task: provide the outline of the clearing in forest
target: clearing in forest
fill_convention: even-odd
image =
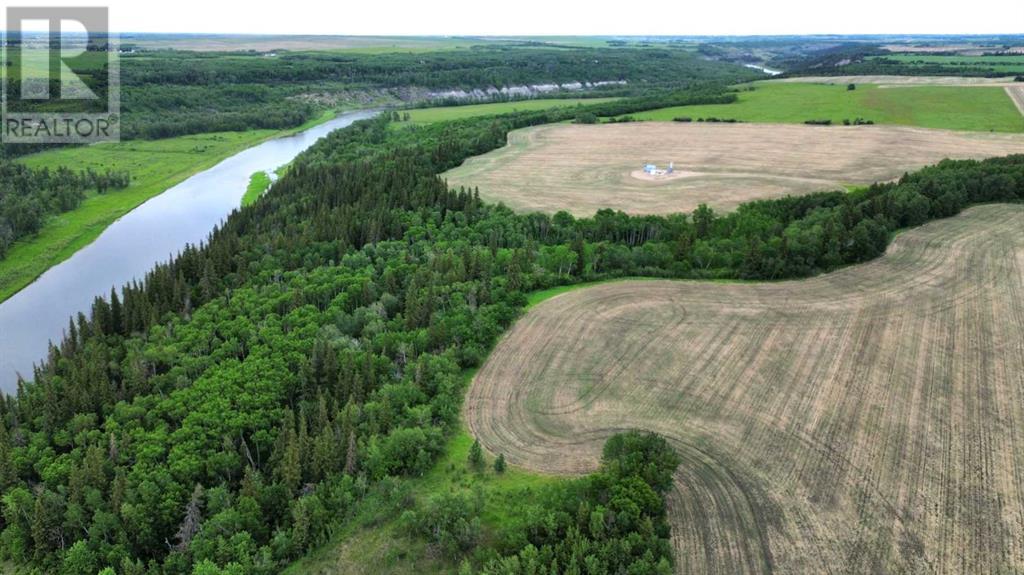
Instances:
[[[591,215],[600,208],[610,208],[636,214],[689,212],[703,202],[717,209],[730,209],[745,201],[827,190],[888,180],[945,158],[982,158],[1024,152],[1024,135],[976,133],[879,126],[820,126],[643,122],[599,125],[548,125],[511,132],[508,146],[471,159],[444,174],[450,186],[478,187],[483,198],[503,203],[519,211],[569,211],[577,215]],[[665,177],[647,177],[641,168],[649,161],[663,168],[673,161],[675,172]]]
[[[469,427],[489,451],[504,453],[511,463],[549,473],[580,474],[597,468],[603,440],[619,430],[640,428],[667,436],[683,457],[668,503],[678,571],[690,573],[921,573],[1024,573],[1024,362],[1024,205],[984,205],[901,234],[880,259],[807,280],[760,284],[654,281],[612,282],[564,293],[533,307],[501,341],[472,384],[464,410]]]

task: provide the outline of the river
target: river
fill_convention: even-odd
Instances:
[[[188,244],[199,244],[240,202],[252,173],[262,170],[272,170],[287,163],[329,132],[373,115],[375,111],[358,111],[345,114],[296,135],[269,140],[230,157],[208,170],[198,173],[139,206],[113,223],[93,242],[63,262],[49,269],[31,284],[0,304],[0,390],[10,393],[16,389],[18,372],[29,380],[33,374],[33,366],[46,356],[49,341],[59,342],[67,328],[69,319],[80,311],[88,314],[95,296],[109,294],[112,287],[120,287],[134,278],[139,279],[158,262],[166,261]]]
[[[771,76],[779,75],[783,73],[781,70],[776,70],[753,64],[744,64],[745,67],[758,70],[762,72]]]

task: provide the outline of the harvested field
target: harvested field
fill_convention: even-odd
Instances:
[[[531,309],[501,341],[472,384],[464,410],[469,427],[487,449],[531,470],[577,475],[595,469],[604,439],[618,430],[640,428],[667,436],[684,458],[668,501],[679,573],[1024,573],[1024,299],[1024,205],[985,205],[900,235],[881,259],[808,280],[760,284],[654,281],[613,282],[561,294]]]
[[[945,158],[980,158],[1024,152],[1024,136],[881,126],[824,126],[647,122],[599,125],[550,125],[511,132],[508,146],[472,159],[445,174],[450,186],[479,187],[481,196],[521,211],[569,211],[577,215],[591,215],[602,207],[633,213],[663,213],[690,212],[703,202],[717,209],[730,209],[745,201],[834,189],[886,180]],[[686,177],[645,179],[633,174],[647,161],[665,167],[671,160]]]

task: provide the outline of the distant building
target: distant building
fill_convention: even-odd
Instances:
[[[656,164],[646,163],[643,168],[643,172],[649,175],[654,176],[659,176],[674,173],[674,163],[670,162],[670,163],[667,169],[661,169],[657,168]]]

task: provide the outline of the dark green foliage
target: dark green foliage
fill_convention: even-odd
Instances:
[[[79,206],[88,190],[103,194],[111,189],[125,188],[130,182],[129,174],[122,172],[97,173],[91,170],[77,171],[62,167],[56,170],[43,169],[34,170],[13,162],[0,160],[0,260],[5,256],[10,244],[23,237],[38,232],[49,215],[67,212]]]
[[[583,479],[552,490],[540,496],[541,502],[531,509],[526,521],[505,532],[497,547],[509,550],[496,557],[483,557],[480,573],[488,575],[509,575],[545,573],[626,573],[666,575],[672,574],[671,549],[663,495],[680,460],[662,438],[651,434],[628,433],[614,436],[606,443],[600,471]]]
[[[456,559],[469,553],[478,543],[481,533],[481,525],[479,517],[481,510],[480,502],[468,496],[459,494],[440,494],[431,498],[422,509],[406,512],[402,517],[412,532],[424,538],[447,558]]]
[[[605,443],[602,457],[603,465],[607,473],[623,477],[634,475],[639,477],[658,492],[663,494],[671,486],[673,473],[680,462],[679,457],[664,438],[654,434],[637,432],[616,434]]]
[[[317,109],[345,99],[387,98],[407,100],[411,89],[439,92],[547,84],[602,83],[587,90],[590,95],[623,95],[647,93],[709,81],[728,83],[752,79],[757,75],[738,66],[707,61],[679,50],[480,47],[470,51],[442,51],[423,53],[348,54],[334,53],[284,53],[273,56],[251,53],[222,54],[160,51],[122,57],[123,112],[122,138],[160,138],[191,133],[294,127],[314,116]],[[472,104],[480,99],[429,97],[430,104]],[[550,95],[579,97],[579,90],[564,90]],[[499,92],[486,99],[499,101],[512,98]]]
[[[934,76],[999,77],[1007,73],[983,62],[966,61],[955,63],[945,63],[918,61],[905,62],[892,58],[892,53],[879,45],[859,42],[854,42],[805,51],[795,54],[779,57],[770,61],[768,65],[786,70],[786,76],[851,76],[866,75]],[[848,84],[847,89],[856,89],[855,84]]]
[[[495,473],[499,474],[503,474],[506,469],[506,463],[505,458],[503,454],[499,454],[495,460],[493,466]]]
[[[484,459],[481,446],[479,440],[475,440],[471,447],[468,456],[468,462],[471,468],[476,471],[481,471],[484,466]]]
[[[575,117],[574,122],[578,124],[594,124],[598,123],[598,119],[596,115],[590,112],[584,112],[579,114]]]

